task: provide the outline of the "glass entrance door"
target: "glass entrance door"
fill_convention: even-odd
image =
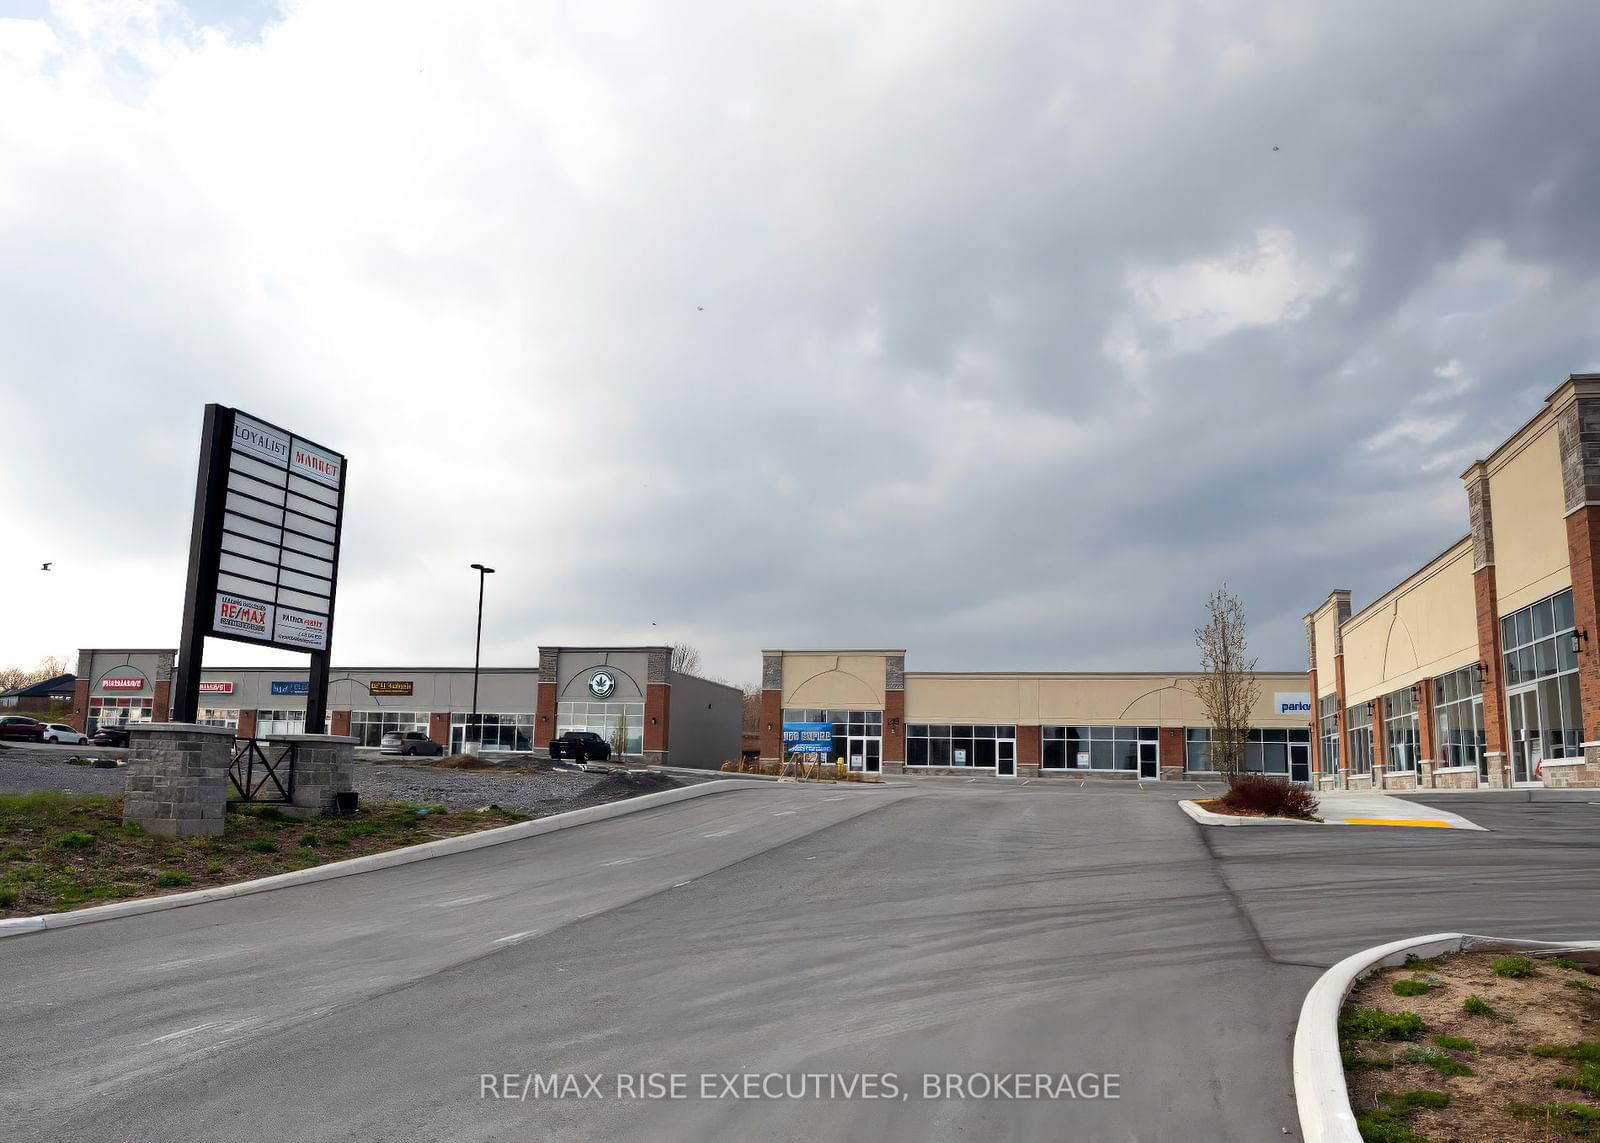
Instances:
[[[1524,786],[1541,785],[1542,741],[1539,729],[1541,725],[1540,718],[1538,688],[1534,686],[1508,694],[1508,736],[1511,755],[1511,776],[1513,785]]]
[[[1014,740],[997,740],[996,771],[998,777],[1016,777],[1015,744]]]
[[[1154,741],[1139,741],[1138,746],[1138,756],[1139,778],[1143,780],[1159,780],[1159,766],[1158,743]]]
[[[844,757],[850,770],[871,773],[881,773],[881,738],[849,735],[844,737],[845,751]],[[836,738],[834,742],[838,743],[840,739]]]
[[[1290,778],[1292,782],[1306,784],[1310,782],[1310,743],[1289,742]]]

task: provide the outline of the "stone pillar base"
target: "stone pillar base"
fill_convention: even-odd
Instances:
[[[359,740],[353,737],[326,735],[283,735],[267,737],[264,741],[275,746],[292,744],[295,749],[295,764],[291,803],[302,814],[333,814],[336,806],[334,794],[353,791],[353,749]]]
[[[1040,765],[1035,763],[1018,763],[1016,768],[1018,777],[1024,779],[1037,779],[1040,775]]]
[[[665,750],[645,750],[642,756],[643,764],[647,766],[664,766],[668,765],[669,752]],[[625,764],[628,759],[621,759]]]
[[[882,773],[885,775],[903,775],[905,772],[905,764],[902,762],[883,761],[882,766]],[[1037,766],[1033,769],[1037,772]]]
[[[234,736],[232,728],[176,723],[130,724],[127,785],[122,822],[138,825],[149,833],[166,837],[220,836],[224,830],[229,767]]]

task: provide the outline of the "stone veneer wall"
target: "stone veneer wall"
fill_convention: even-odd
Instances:
[[[140,826],[148,833],[167,837],[220,836],[224,829],[228,774],[234,735],[233,729],[189,724],[156,722],[130,725],[127,785],[122,821]]]

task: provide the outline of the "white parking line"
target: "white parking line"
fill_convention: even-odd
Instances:
[[[220,1025],[220,1022],[207,1022],[169,1033],[146,1042],[142,1046],[148,1046],[191,1035]]]
[[[677,883],[672,888],[677,888],[686,886],[692,883],[693,879],[692,879]]]

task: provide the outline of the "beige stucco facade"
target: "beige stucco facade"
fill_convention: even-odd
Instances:
[[[1195,692],[1195,675],[1159,673],[1039,673],[995,674],[906,672],[906,722],[911,723],[999,723],[1019,725],[1110,725],[1183,727],[1207,725],[1207,719]],[[1261,727],[1306,727],[1310,721],[1306,713],[1279,714],[1274,706],[1276,694],[1304,694],[1307,676],[1299,673],[1276,673],[1259,675],[1260,695],[1250,722]]]
[[[902,651],[861,651],[784,653],[782,667],[782,694],[784,707],[879,710],[885,706],[885,663],[892,655],[904,655]]]
[[[1346,705],[1363,702],[1423,679],[1432,678],[1477,661],[1478,655],[1470,537],[1465,537],[1342,625]],[[1319,635],[1319,693],[1331,693],[1333,680],[1323,681],[1321,666],[1321,639]]]
[[[1486,461],[1494,513],[1493,517],[1496,576],[1500,613],[1507,613],[1552,594],[1571,584],[1559,441],[1555,418],[1547,410]]]

